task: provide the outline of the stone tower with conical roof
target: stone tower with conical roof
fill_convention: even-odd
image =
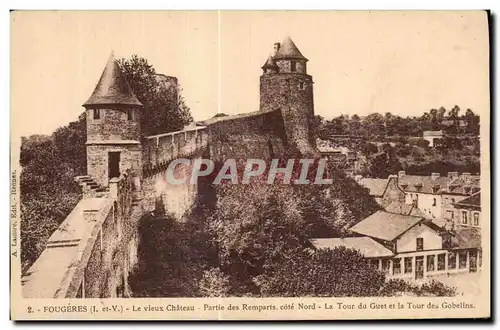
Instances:
[[[315,142],[311,131],[312,123],[314,118],[313,85],[312,77],[308,75],[306,66],[308,59],[304,57],[295,44],[288,36],[283,42],[274,44],[274,53],[270,56],[262,67],[263,72],[260,78],[260,107],[261,111],[265,111],[280,110],[283,118],[287,142],[287,144],[295,147],[304,155],[310,155],[315,153]]]
[[[142,157],[140,122],[141,110],[142,105],[134,95],[120,68],[116,59],[111,55],[91,96],[83,105],[86,109],[87,135],[87,174],[99,185],[106,187],[112,178],[117,178],[126,170],[130,170],[133,175],[141,177],[142,169],[141,161]]]

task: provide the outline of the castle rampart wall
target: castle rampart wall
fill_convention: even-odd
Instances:
[[[279,111],[260,111],[247,114],[223,117],[219,117],[212,121],[208,126],[210,153],[213,160],[222,162],[229,158],[244,159],[254,158],[267,159],[278,157],[283,154],[286,143],[286,139],[284,131],[283,121]]]
[[[136,259],[130,257],[136,255],[136,251],[131,251],[130,247],[137,249],[137,228],[138,218],[142,213],[139,206],[133,205],[134,184],[132,176],[125,174],[110,183],[110,191],[104,197],[84,197],[77,205],[49,239],[45,249],[39,257],[22,278],[23,296],[29,298],[97,298],[124,296],[130,294],[127,282],[129,272],[135,265]]]

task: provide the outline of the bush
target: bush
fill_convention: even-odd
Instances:
[[[200,281],[199,286],[201,295],[205,297],[227,297],[230,290],[230,285],[229,276],[225,275],[219,268],[211,268],[203,273],[203,276]]]
[[[420,286],[420,291],[421,295],[426,295],[447,296],[455,296],[456,294],[456,288],[454,287],[450,287],[446,285],[441,282],[435,280],[431,280],[431,282],[422,284],[421,288]]]
[[[401,279],[391,279],[385,283],[380,293],[381,296],[392,296],[397,295],[403,293],[410,293],[419,296],[456,296],[456,287],[450,287],[440,282],[435,280],[431,280],[430,282],[422,284],[421,286],[411,283]]]
[[[426,148],[429,146],[430,142],[421,138],[409,138],[408,140],[408,144],[413,145],[424,148]]]
[[[255,278],[256,283],[260,290],[262,296],[283,296],[288,297],[321,296],[326,297],[331,296],[340,297],[353,296],[358,297],[377,296],[384,283],[385,276],[377,270],[373,269],[358,251],[341,247],[333,249],[318,250],[313,252],[309,250],[294,251],[286,255],[270,264],[265,266],[265,273]]]

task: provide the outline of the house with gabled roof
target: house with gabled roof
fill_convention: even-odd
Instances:
[[[478,192],[454,204],[455,208],[460,211],[460,225],[465,226],[469,226],[478,227],[480,226],[481,206],[481,192]]]
[[[470,232],[464,233],[450,232],[438,226],[430,220],[422,216],[407,215],[382,211],[378,211],[348,229],[354,237],[313,239],[310,243],[317,249],[331,249],[341,246],[357,250],[368,259],[369,263],[375,268],[385,273],[388,278],[397,278],[418,280],[438,275],[468,272],[475,272],[479,269],[481,253],[480,236]],[[474,240],[468,242],[469,238],[474,236]]]
[[[480,189],[480,176],[469,173],[448,172],[446,176],[442,176],[438,173],[431,173],[431,175],[407,175],[405,171],[401,171],[396,175],[390,175],[387,179],[377,178],[363,178],[359,176],[355,177],[356,182],[368,190],[370,195],[388,212],[407,215],[422,216],[447,229],[451,229],[463,226],[480,226],[480,206],[478,201],[475,206],[468,202],[460,203],[476,194],[476,200]]]
[[[398,181],[399,185],[406,194],[406,203],[416,205],[416,207],[426,214],[427,218],[438,218],[442,217],[442,207],[441,209],[442,201],[442,193],[447,190],[448,179],[447,177],[443,177],[438,173],[431,173],[431,175],[424,176],[420,175],[407,175],[405,171],[400,171],[398,174]]]
[[[435,147],[438,141],[442,140],[444,135],[443,136],[443,131],[439,130],[437,131],[424,131],[422,136],[424,140],[429,141],[429,147]]]
[[[447,173],[451,179],[448,185],[448,189],[442,193],[443,217],[445,219],[456,227],[464,225],[467,226],[477,223],[476,227],[480,225],[480,197],[479,193],[480,189],[480,177],[469,173],[463,173],[459,176],[457,172]],[[460,203],[475,195],[473,199],[477,199],[476,205],[466,205],[470,203],[466,200],[462,208]]]
[[[369,193],[375,200],[380,206],[385,207],[390,204],[394,202],[405,202],[405,192],[399,187],[398,183],[398,179],[396,175],[390,175],[387,179],[375,178],[365,178],[357,177],[357,182],[362,186],[367,189]]]

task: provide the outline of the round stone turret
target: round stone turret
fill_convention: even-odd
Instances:
[[[264,71],[260,78],[260,110],[265,111],[280,110],[283,117],[287,143],[295,145],[302,154],[315,154],[314,147],[315,143],[311,129],[314,116],[313,89],[313,84],[312,77],[307,74],[306,64],[308,60],[299,50],[291,38],[287,37],[282,43],[275,43],[275,55],[269,58],[262,68]],[[276,64],[277,68],[272,65]]]

